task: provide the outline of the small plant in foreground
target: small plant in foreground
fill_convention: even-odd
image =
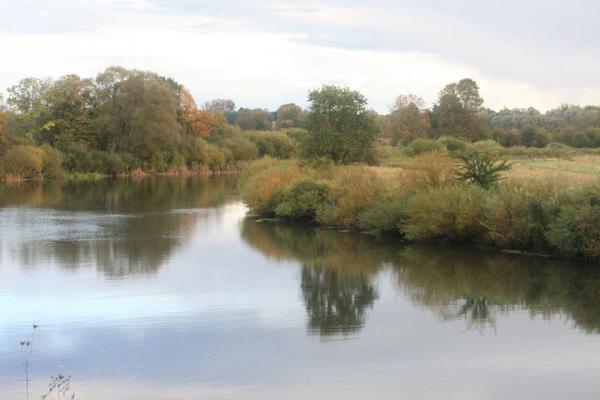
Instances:
[[[20,342],[21,350],[21,357],[22,365],[25,377],[26,391],[26,398],[29,399],[29,388],[30,368],[30,364],[31,356],[33,352],[33,339],[35,331],[38,327],[38,325],[34,324],[32,326],[32,331],[29,340],[24,340]]]
[[[53,398],[57,400],[75,400],[75,394],[71,390],[71,375],[67,376],[60,374],[57,376],[51,378],[48,390],[45,394],[41,396],[42,400]],[[48,397],[52,395],[54,397]]]

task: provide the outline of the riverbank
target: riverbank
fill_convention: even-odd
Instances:
[[[364,231],[380,235],[394,235],[408,242],[436,242],[469,243],[488,246],[502,250],[549,254],[596,259],[600,258],[600,188],[597,181],[582,181],[552,177],[522,177],[505,180],[493,189],[485,190],[458,180],[453,172],[455,160],[437,152],[411,158],[403,167],[384,171],[363,166],[344,166],[322,165],[315,167],[295,160],[279,161],[266,159],[251,164],[241,181],[241,195],[253,213],[325,226]]]
[[[248,165],[248,161],[240,161],[228,164],[221,168],[211,168],[207,166],[203,166],[196,168],[183,167],[161,172],[155,171],[149,171],[138,169],[130,171],[126,173],[110,174],[99,172],[66,172],[52,178],[51,180],[82,181],[95,181],[112,178],[138,178],[156,176],[174,177],[191,176],[214,176],[228,174],[238,174],[243,172]],[[41,175],[34,177],[27,177],[8,175],[0,179],[0,183],[8,183],[6,184],[25,182],[40,182],[50,180]]]

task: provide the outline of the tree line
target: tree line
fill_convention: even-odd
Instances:
[[[237,163],[266,155],[283,158],[297,154],[305,158],[328,158],[338,163],[375,162],[375,147],[378,139],[384,138],[394,145],[403,145],[417,139],[451,136],[473,141],[492,139],[505,146],[544,146],[554,140],[577,147],[600,147],[600,107],[565,106],[542,114],[534,109],[493,111],[484,107],[476,81],[465,79],[448,85],[441,90],[434,107],[426,108],[422,99],[415,95],[399,95],[387,115],[380,115],[368,108],[367,99],[360,93],[349,88],[326,85],[309,93],[309,107],[305,110],[294,103],[284,104],[276,110],[239,108],[229,99],[215,99],[198,106],[187,88],[173,79],[151,72],[110,67],[93,78],[82,78],[76,75],[67,75],[55,80],[34,78],[26,78],[9,88],[6,102],[0,100],[0,177],[52,177],[67,172],[99,172],[113,175],[137,172],[218,171],[235,167]]]

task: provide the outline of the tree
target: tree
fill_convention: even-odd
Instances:
[[[224,116],[218,113],[212,112],[206,109],[199,110],[190,92],[185,87],[181,86],[179,93],[180,102],[179,103],[179,109],[180,121],[183,126],[186,133],[195,136],[200,136],[207,137],[211,135],[214,130],[226,124]]]
[[[428,114],[421,111],[413,102],[392,111],[388,118],[388,122],[386,125],[386,136],[390,137],[393,145],[397,145],[400,141],[404,144],[418,138],[426,138],[430,123]]]
[[[306,121],[307,133],[301,140],[301,152],[305,158],[315,159],[324,157],[343,164],[364,161],[372,161],[374,144],[379,131],[372,113],[367,110],[367,99],[357,91],[346,88],[328,85],[309,93],[309,102],[311,103]]]
[[[304,119],[304,112],[302,108],[293,103],[283,104],[285,105],[280,106],[276,112],[276,125],[277,129],[294,128],[300,127]]]
[[[254,109],[240,108],[237,113],[235,121],[235,125],[239,126],[242,130],[270,130],[272,125],[269,119],[269,114],[266,110],[260,109]]]
[[[38,139],[44,143],[63,148],[69,145],[77,145],[88,150],[95,147],[98,139],[96,127],[94,123],[94,99],[95,87],[92,79],[82,79],[76,75],[67,75],[54,82],[45,94],[45,101],[47,105],[47,113],[46,120],[38,135]]]
[[[170,84],[155,73],[134,70],[130,71],[120,67],[110,67],[96,77],[98,104],[98,113],[97,122],[102,133],[101,142],[104,150],[136,154],[146,168],[163,170],[174,153],[181,138],[181,128],[177,114],[180,101]]]
[[[51,80],[43,80],[35,78],[26,78],[21,80],[18,84],[11,87],[7,90],[9,94],[7,102],[17,113],[17,123],[16,129],[18,135],[31,138],[38,133],[40,128],[44,125],[47,111],[46,95],[52,84]]]
[[[472,79],[463,79],[457,83],[453,83],[448,85],[440,92],[438,102],[433,109],[432,116],[436,133],[439,137],[444,135],[453,136],[461,136],[474,141],[479,139],[483,129],[483,125],[477,114],[479,109],[483,103],[483,99],[480,97],[477,84]]]
[[[529,125],[520,130],[521,136],[521,141],[523,145],[530,147],[544,147],[549,143],[551,139],[549,133],[542,128]]]

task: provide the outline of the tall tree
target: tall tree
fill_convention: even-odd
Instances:
[[[164,79],[153,73],[134,70],[130,71],[120,67],[111,67],[96,77],[98,98],[98,123],[103,133],[102,140],[105,151],[110,151],[134,153],[142,160],[145,166],[156,169],[164,168],[168,160],[173,154],[181,138],[181,126],[178,121],[177,114],[180,101],[173,89]]]
[[[302,155],[307,158],[329,158],[335,162],[343,164],[360,161],[372,161],[374,144],[379,131],[373,114],[367,110],[367,99],[361,94],[348,88],[327,85],[309,93],[310,109],[306,120],[307,134],[301,141]]]
[[[440,92],[438,102],[434,107],[432,111],[432,121],[437,135],[461,136],[473,140],[478,140],[483,130],[483,125],[478,116],[478,111],[484,100],[480,97],[477,84],[472,79],[463,79],[457,83],[453,83],[448,85]]]

